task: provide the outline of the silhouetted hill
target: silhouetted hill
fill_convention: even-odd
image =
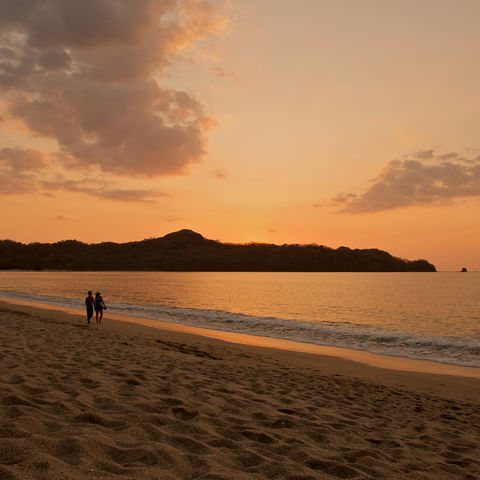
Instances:
[[[353,249],[342,247],[336,249],[315,245],[280,245],[258,243],[242,244],[229,244],[207,239],[195,232],[185,229],[157,238],[120,244],[109,242],[94,244],[86,244],[72,239],[50,244],[32,243],[27,245],[9,240],[0,241],[0,269],[53,270],[68,270],[81,271],[102,270],[197,271],[378,271],[424,271],[435,272],[436,268],[425,260],[411,261],[394,257],[387,252],[375,249]]]

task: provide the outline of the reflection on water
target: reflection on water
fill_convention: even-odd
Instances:
[[[479,273],[310,273],[158,272],[0,272],[0,295],[7,296],[22,294],[22,298],[81,307],[87,290],[101,291],[107,303],[118,312],[210,328],[284,338],[313,343],[361,349],[381,353],[433,359],[444,362],[470,365],[480,363],[480,318]]]

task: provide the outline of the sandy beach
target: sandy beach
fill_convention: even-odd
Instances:
[[[344,358],[239,344],[187,333],[112,320],[107,310],[103,325],[87,325],[84,317],[61,311],[0,302],[0,479],[201,479],[208,480],[257,479],[476,479],[480,478],[480,379],[463,376],[441,375],[377,368]]]

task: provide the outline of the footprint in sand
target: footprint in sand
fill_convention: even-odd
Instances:
[[[186,436],[175,436],[170,438],[171,445],[183,451],[195,454],[203,454],[210,453],[211,450],[209,446],[205,444]]]
[[[197,416],[198,415],[198,411],[194,410],[189,411],[182,407],[178,407],[172,409],[174,416],[183,420],[191,420]]]
[[[260,432],[252,430],[245,430],[240,432],[242,435],[250,440],[261,443],[266,444],[272,444],[276,442],[276,440],[272,437],[263,432]]]
[[[314,470],[320,471],[329,475],[339,478],[347,479],[351,478],[355,478],[361,475],[360,471],[357,470],[346,465],[344,465],[334,461],[323,460],[317,459],[312,459],[305,463],[310,468]]]
[[[0,467],[0,479],[3,480],[17,480],[17,476],[16,478],[10,471],[3,467]]]
[[[90,389],[95,389],[99,387],[100,385],[101,384],[97,381],[93,380],[89,378],[81,377],[79,380],[84,386]]]
[[[157,456],[149,450],[140,448],[125,449],[117,448],[112,446],[107,449],[108,456],[116,463],[125,467],[132,466],[143,465],[154,466],[157,462]]]
[[[56,449],[56,457],[59,458],[66,463],[72,465],[80,465],[81,461],[81,457],[83,450],[81,443],[78,439],[74,438],[64,438],[58,442]]]
[[[90,413],[86,413],[75,416],[73,420],[79,423],[84,423],[100,425],[109,428],[119,428],[125,426],[126,422],[120,421],[107,420],[105,417],[96,414]]]
[[[24,383],[25,381],[24,377],[23,377],[19,375],[13,375],[3,382],[11,385],[15,385]]]
[[[141,385],[141,382],[133,378],[129,378],[131,379],[127,379],[126,382],[127,385],[136,386]]]
[[[32,435],[28,432],[24,430],[20,429],[13,425],[6,425],[0,428],[0,438],[26,438],[31,436]],[[0,479],[2,478],[0,475]]]
[[[11,406],[21,405],[26,406],[31,406],[33,405],[29,402],[15,395],[6,395],[0,399],[0,405]]]
[[[159,399],[168,406],[174,406],[181,405],[184,403],[180,400],[172,397],[167,397]]]
[[[214,448],[223,448],[235,450],[236,449],[240,449],[239,443],[238,443],[226,438],[216,438],[208,442],[209,445]]]
[[[0,439],[0,464],[7,465],[13,465],[18,464],[26,460],[27,456],[25,450],[19,440],[15,439]]]
[[[293,410],[286,408],[279,408],[278,411],[285,414],[289,415],[293,415],[297,414],[297,412]]]

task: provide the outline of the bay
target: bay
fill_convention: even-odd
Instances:
[[[42,272],[4,271],[0,274],[0,296],[4,297],[83,309],[83,301],[88,290],[101,291],[110,312],[219,330],[229,331],[367,351],[379,354],[421,359],[456,365],[480,367],[480,272],[461,273],[451,272],[427,273],[369,273],[187,272]]]

